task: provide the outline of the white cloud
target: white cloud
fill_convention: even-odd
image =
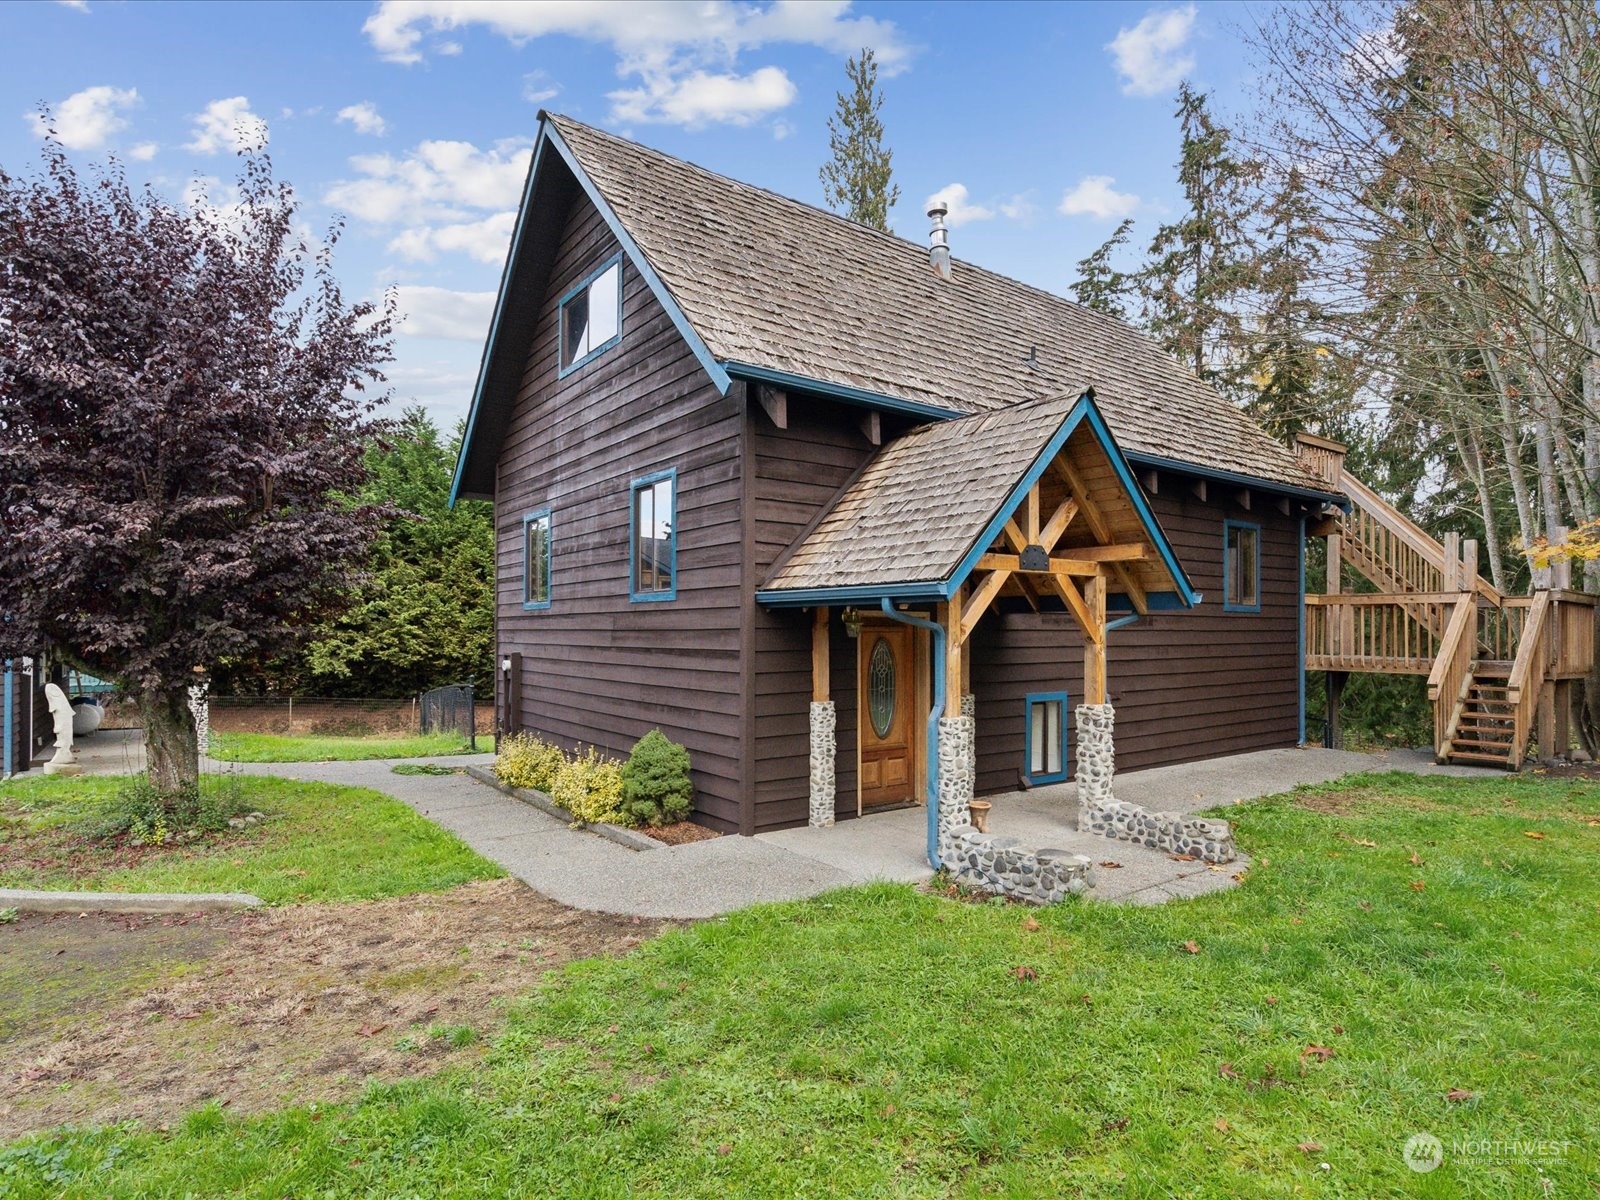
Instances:
[[[361,177],[335,183],[325,192],[324,201],[364,221],[376,224],[459,222],[471,219],[474,210],[504,210],[517,208],[531,155],[530,143],[519,138],[499,142],[486,151],[464,141],[424,141],[403,156],[384,154],[356,156],[349,161]]]
[[[134,145],[128,150],[128,156],[135,161],[151,161],[159,151],[159,145],[154,142],[142,142]]]
[[[57,3],[64,7],[70,8],[74,10],[86,13],[90,11],[88,0],[57,0]]]
[[[127,127],[128,123],[120,114],[125,110],[142,103],[136,89],[121,89],[103,85],[83,89],[55,105],[48,121],[39,113],[24,114],[24,119],[31,123],[41,136],[53,127],[58,142],[69,149],[92,149],[101,146],[109,136]]]
[[[1191,3],[1179,8],[1148,12],[1135,26],[1122,28],[1106,48],[1111,51],[1118,71],[1123,78],[1122,92],[1130,95],[1153,96],[1167,92],[1194,69],[1195,55],[1184,52],[1195,27],[1197,8]]]
[[[643,87],[609,92],[608,97],[613,103],[613,119],[628,122],[676,124],[695,130],[715,122],[745,126],[792,103],[798,91],[783,69],[767,65],[746,76],[713,74],[698,70],[682,77],[663,76],[648,77]]]
[[[251,111],[247,97],[238,96],[212,101],[203,112],[193,118],[193,138],[184,148],[196,153],[245,152],[265,148],[269,138],[267,122]]]
[[[924,213],[933,206],[936,201],[943,201],[949,210],[945,223],[952,229],[971,222],[992,219],[995,214],[994,210],[982,205],[970,203],[967,186],[958,182],[948,185],[927,198],[923,207]]]
[[[377,136],[383,136],[386,132],[387,127],[375,104],[368,100],[342,108],[337,114],[336,121],[344,123],[350,123],[359,134]]]
[[[495,214],[478,221],[453,223],[436,227],[420,226],[406,229],[389,242],[388,250],[412,261],[432,261],[441,253],[465,253],[478,261],[493,264],[504,263],[515,224],[516,211],[507,211]]]
[[[773,122],[771,129],[774,140],[781,141],[785,140],[794,133],[794,129],[790,124],[782,120],[778,120]]]
[[[547,35],[564,35],[609,46],[618,55],[617,75],[639,83],[611,93],[613,120],[683,124],[693,128],[714,122],[748,124],[793,102],[798,92],[782,68],[767,65],[745,73],[736,69],[740,53],[781,43],[816,46],[842,56],[872,46],[884,75],[895,75],[907,67],[912,52],[892,22],[852,14],[849,0],[778,0],[765,6],[728,0],[703,0],[694,4],[665,0],[613,3],[606,0],[383,0],[363,26],[370,42],[382,57],[398,63],[421,62],[427,49],[442,54],[456,42],[424,44],[427,37],[478,25],[519,45]]]
[[[563,90],[560,84],[551,79],[547,72],[541,69],[526,73],[523,77],[522,96],[527,102],[537,104],[552,99]]]
[[[999,211],[1005,218],[1024,224],[1031,223],[1037,214],[1037,207],[1033,198],[1033,193],[1030,191],[1017,194],[999,204]]]
[[[394,288],[398,308],[404,319],[399,329],[402,334],[413,337],[432,337],[481,343],[486,339],[496,297],[496,292],[461,292],[433,286],[404,285]]]
[[[1132,215],[1140,206],[1141,200],[1136,194],[1116,192],[1113,187],[1114,178],[1110,176],[1096,175],[1086,177],[1063,195],[1058,211],[1068,216],[1085,215],[1105,220],[1119,219]]]

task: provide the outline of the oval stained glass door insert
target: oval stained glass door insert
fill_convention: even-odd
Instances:
[[[896,693],[896,671],[893,651],[886,638],[878,637],[869,659],[868,696],[869,714],[873,729],[879,739],[887,738],[891,728],[895,711]]]

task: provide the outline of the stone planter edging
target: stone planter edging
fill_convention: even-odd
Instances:
[[[467,775],[543,812],[569,825],[576,825],[631,850],[644,851],[667,849],[666,844],[630,829],[605,822],[579,822],[568,810],[557,804],[545,793],[532,789],[515,788],[503,782],[488,768],[469,765],[462,768]]]
[[[1179,812],[1149,811],[1131,802],[1109,799],[1085,804],[1081,811],[1087,832],[1177,854],[1189,854],[1206,863],[1221,864],[1234,861],[1238,855],[1228,821],[1190,817]]]
[[[134,893],[112,892],[61,892],[31,889],[0,889],[0,907],[35,912],[100,912],[154,914],[228,911],[261,907],[263,901],[254,895],[242,893]]]
[[[982,834],[968,823],[949,828],[942,855],[942,864],[959,880],[1016,899],[1038,904],[1058,903],[1070,895],[1083,894],[1092,888],[1092,861],[1086,856],[1056,849],[1024,850],[1015,838]]]

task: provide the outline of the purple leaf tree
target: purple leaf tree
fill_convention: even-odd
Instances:
[[[343,302],[328,254],[338,228],[317,248],[296,224],[292,190],[274,179],[264,154],[243,158],[235,203],[176,207],[149,190],[134,191],[115,163],[91,180],[80,177],[59,145],[46,140],[41,171],[25,180],[0,172],[0,651],[7,657],[44,650],[121,685],[143,718],[150,780],[169,798],[198,782],[198,756],[186,689],[213,665],[281,654],[349,598],[378,531],[381,513],[352,499],[365,479],[362,450],[382,429],[375,413],[392,344],[393,306]]]

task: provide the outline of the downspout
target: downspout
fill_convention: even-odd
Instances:
[[[941,866],[938,854],[938,767],[937,751],[938,723],[946,702],[948,659],[945,653],[945,630],[939,623],[899,612],[889,597],[882,597],[881,610],[890,619],[930,631],[933,637],[934,672],[932,703],[927,726],[926,747],[927,757],[927,856],[930,864],[936,872]]]
[[[13,661],[6,659],[2,685],[4,694],[3,705],[3,736],[0,740],[0,779],[9,779],[13,773],[12,768],[14,748],[13,743],[14,698],[13,693],[14,682]]]
[[[1306,680],[1305,657],[1306,647],[1305,624],[1305,568],[1306,522],[1303,514],[1299,520],[1298,564],[1297,629],[1297,689],[1298,711],[1298,744],[1304,746],[1306,739]]]
[[[1105,629],[1106,633],[1130,626],[1140,619],[1140,614],[1134,613],[1107,622]]]

